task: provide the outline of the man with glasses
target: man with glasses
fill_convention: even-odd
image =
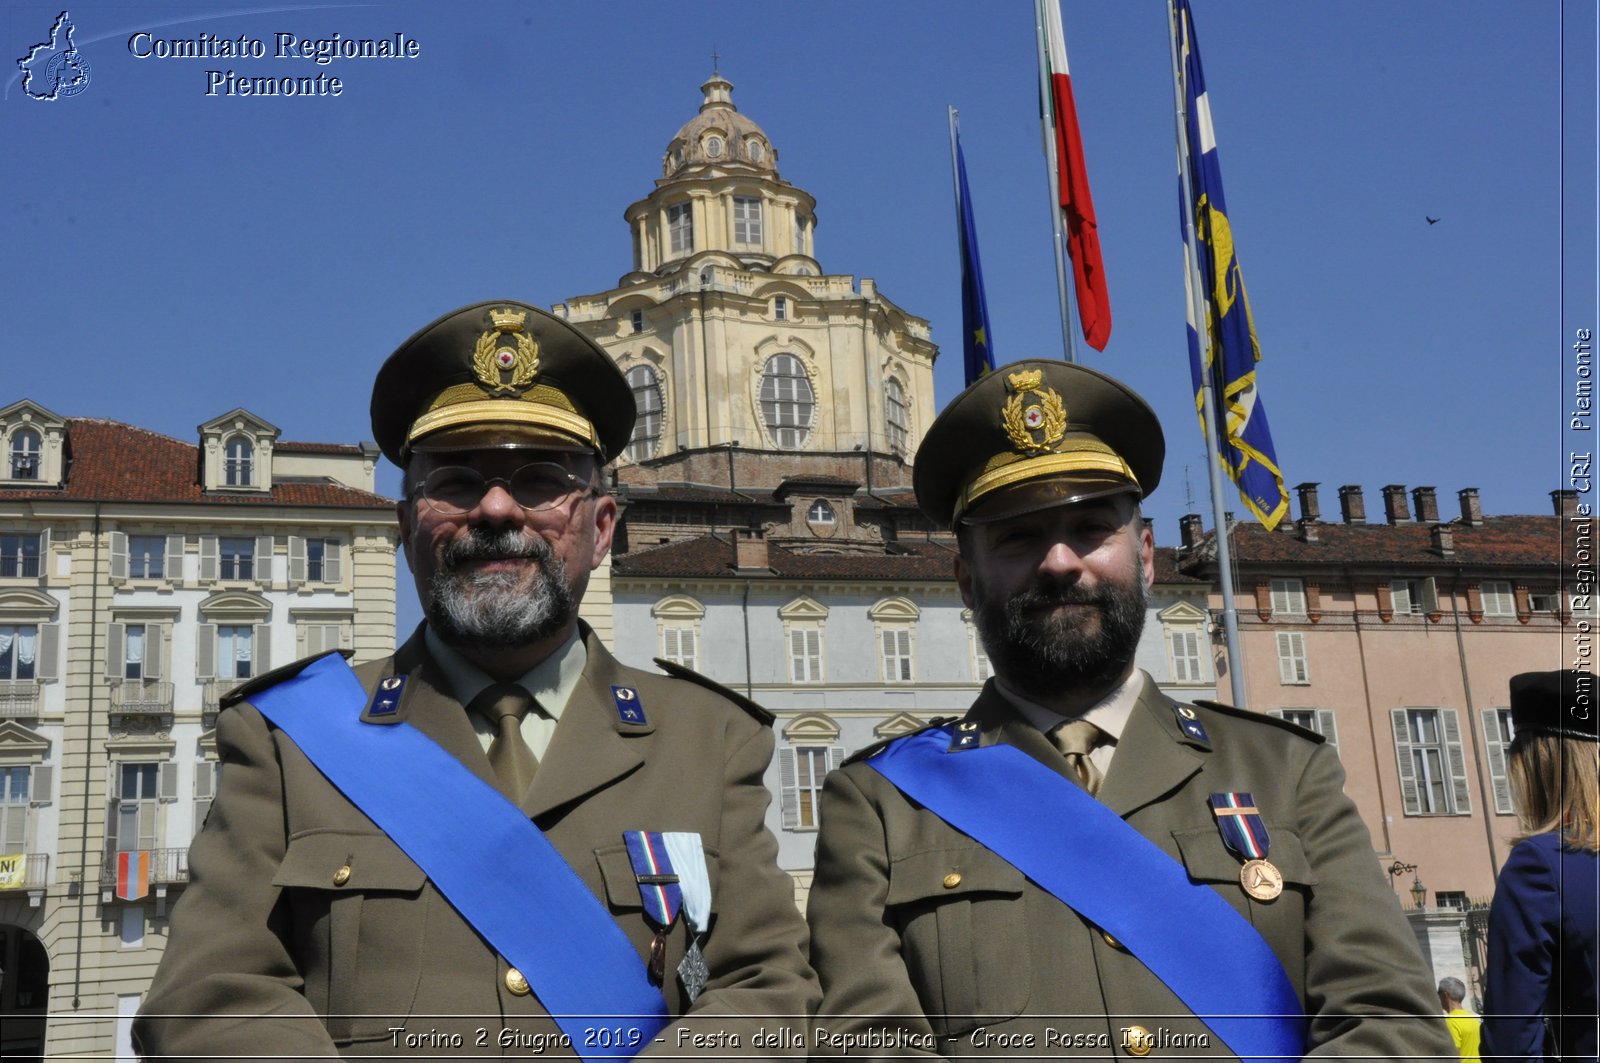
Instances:
[[[757,706],[687,671],[667,677],[620,666],[577,615],[591,574],[609,552],[619,508],[602,486],[601,470],[626,444],[636,415],[630,387],[605,352],[567,323],[526,304],[493,301],[456,310],[411,336],[380,369],[371,404],[373,430],[385,455],[405,471],[399,530],[427,620],[393,657],[349,669],[336,654],[296,664],[240,687],[218,721],[221,788],[190,854],[191,881],[175,912],[167,950],[133,1034],[143,1055],[198,1058],[545,1054],[588,1058],[731,1053],[745,1059],[804,1053],[804,1040],[771,1036],[782,1025],[801,1030],[819,995],[805,956],[805,932],[764,820],[771,717]]]

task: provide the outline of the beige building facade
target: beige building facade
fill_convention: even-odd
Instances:
[[[285,442],[275,426],[240,408],[199,425],[196,438],[185,442],[115,421],[64,417],[25,399],[0,409],[0,784],[0,1051],[8,1058],[108,1058],[127,1054],[128,1025],[163,951],[168,917],[187,880],[187,845],[205,818],[218,774],[214,729],[220,695],[243,680],[308,654],[341,647],[364,659],[391,653],[394,642],[396,521],[392,501],[375,493],[376,447]]]

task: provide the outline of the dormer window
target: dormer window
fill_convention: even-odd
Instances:
[[[251,486],[253,482],[254,448],[250,441],[241,436],[235,436],[226,443],[224,469],[224,481],[227,486]]]
[[[21,429],[12,436],[10,447],[10,478],[20,480],[36,480],[40,478],[42,441],[39,433],[31,429]]]
[[[705,151],[707,156],[714,159],[722,156],[724,148],[724,143],[721,137],[715,136],[710,136],[705,142]]]
[[[781,321],[787,320],[788,312],[787,300],[785,296],[778,296],[774,298],[773,309],[775,321]]]
[[[765,148],[761,141],[753,138],[747,141],[747,155],[752,162],[758,163],[762,162],[765,156]]]

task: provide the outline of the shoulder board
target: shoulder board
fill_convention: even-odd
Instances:
[[[1308,739],[1318,744],[1326,743],[1325,737],[1313,731],[1286,720],[1257,711],[1238,708],[1227,704],[1206,700],[1196,700],[1194,704],[1230,717],[1274,726],[1288,731],[1300,737]]]
[[[739,706],[764,726],[771,726],[775,719],[775,715],[754,701],[695,671],[667,659],[655,658],[652,662],[669,676],[691,682],[714,692]]]
[[[312,655],[272,670],[250,679],[224,694],[220,700],[220,707],[226,708],[242,701],[247,701],[252,696],[284,680],[296,675],[311,663],[331,653],[337,653],[348,660],[353,655],[353,651],[342,649],[321,654]]]
[[[846,765],[869,759],[893,743],[905,738],[958,721],[960,717],[952,716],[948,717],[938,717],[918,728],[880,740],[853,752],[842,762]]]

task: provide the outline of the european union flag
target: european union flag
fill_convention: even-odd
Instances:
[[[974,222],[963,155],[957,129],[954,133],[954,142],[962,274],[963,342],[965,381],[968,386],[995,368],[995,362],[992,353],[990,328]]]
[[[1181,178],[1190,182],[1198,251],[1197,257],[1210,339],[1209,360],[1202,350],[1191,299],[1188,338],[1192,375],[1203,431],[1212,428],[1205,425],[1201,389],[1209,372],[1213,389],[1219,457],[1239,488],[1246,507],[1270,530],[1288,513],[1289,500],[1271,439],[1265,408],[1259,397],[1256,372],[1260,351],[1229,223],[1205,84],[1188,0],[1175,0],[1176,29],[1186,111],[1188,153]]]

